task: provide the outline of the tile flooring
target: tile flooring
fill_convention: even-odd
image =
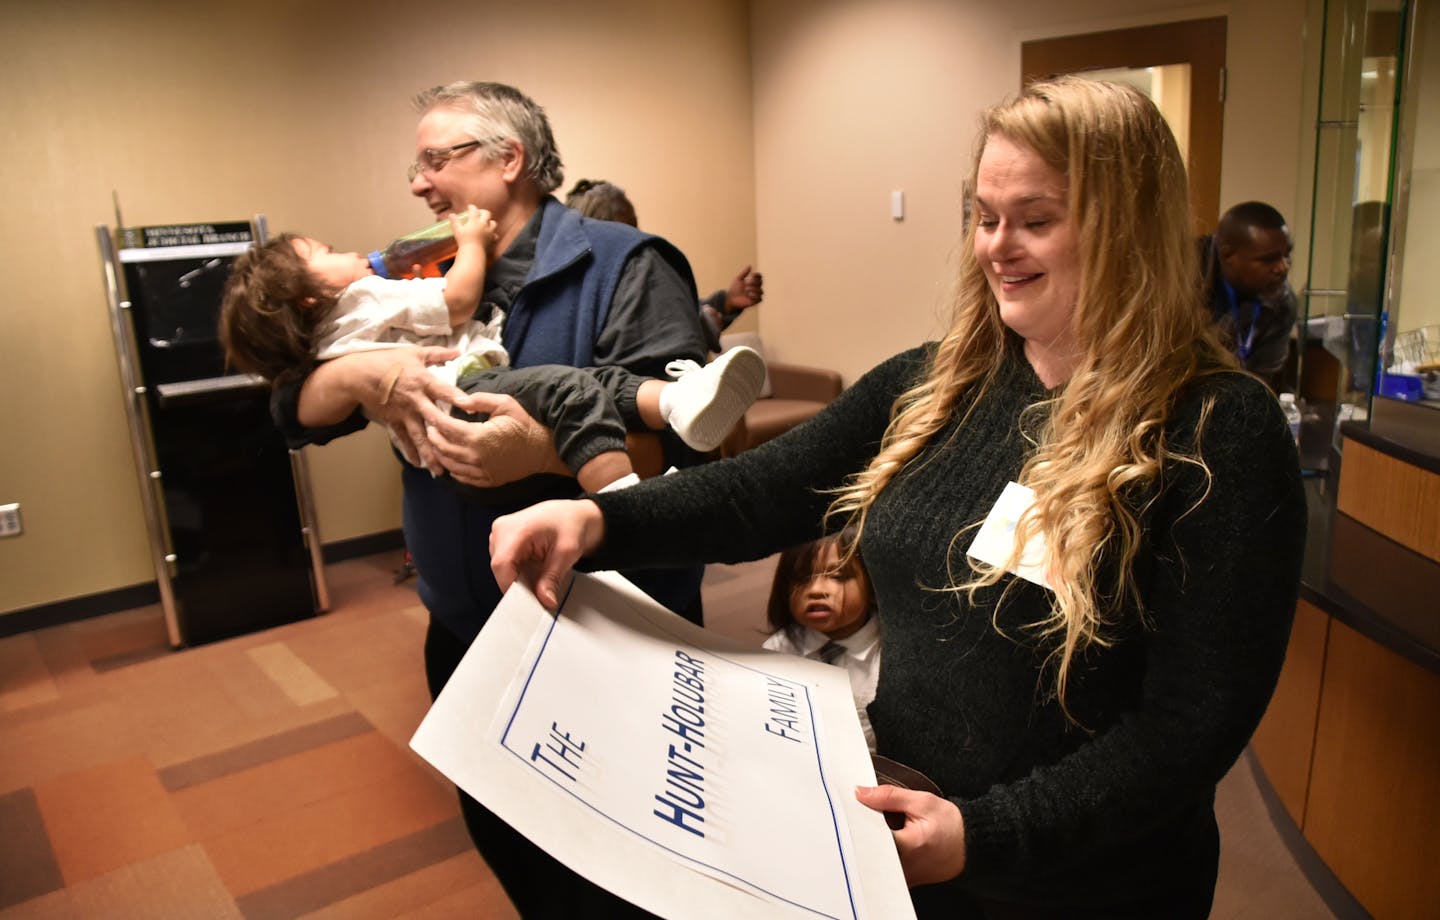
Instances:
[[[0,640],[0,920],[27,918],[514,918],[515,912],[464,833],[452,786],[408,749],[408,739],[429,705],[420,666],[425,616],[410,583],[393,584],[398,552],[332,564],[327,571],[333,610],[321,617],[193,649],[169,651],[159,607],[146,607]],[[1243,759],[1220,789],[1217,806],[1226,840],[1215,917],[1277,920],[1337,917],[1294,861],[1271,824],[1248,759]],[[772,564],[711,567],[704,598],[711,628],[758,644]]]
[[[426,616],[410,584],[392,585],[395,552],[329,566],[332,611],[322,617],[176,653],[167,649],[159,607],[143,608],[0,640],[0,847],[0,915],[5,918],[114,917],[515,917],[514,911],[466,837],[451,786],[408,749],[408,738],[429,704],[419,664]]]

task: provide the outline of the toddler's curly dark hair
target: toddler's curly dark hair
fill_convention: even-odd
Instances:
[[[340,292],[331,290],[311,275],[295,244],[301,237],[286,233],[248,251],[235,260],[223,293],[218,333],[229,367],[261,376],[275,384],[305,375],[315,364],[316,330],[334,308]]]

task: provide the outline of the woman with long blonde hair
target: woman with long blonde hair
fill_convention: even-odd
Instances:
[[[1148,98],[1125,86],[1067,78],[1031,86],[1021,97],[985,112],[968,189],[973,190],[951,327],[942,341],[901,354],[868,373],[814,421],[738,458],[595,499],[541,505],[495,523],[491,554],[502,587],[524,572],[552,605],[558,580],[583,553],[600,565],[755,559],[824,531],[854,526],[877,600],[885,658],[870,715],[880,754],[925,772],[946,796],[886,787],[858,790],[864,805],[908,816],[894,840],[921,916],[1207,917],[1219,859],[1213,793],[1262,716],[1280,669],[1297,594],[1306,513],[1294,449],[1276,400],[1214,338],[1200,304],[1183,161],[1163,119]]]

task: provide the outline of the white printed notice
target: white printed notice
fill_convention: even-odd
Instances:
[[[548,614],[522,585],[509,591],[412,738],[412,747],[447,777],[553,856],[596,883],[660,916],[692,918],[768,917],[899,918],[914,917],[892,838],[882,816],[858,804],[853,789],[876,782],[843,669],[752,648],[694,626],[659,606],[617,574],[577,575],[558,615]]]

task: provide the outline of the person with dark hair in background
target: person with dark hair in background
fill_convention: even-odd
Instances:
[[[866,374],[810,422],[732,458],[583,500],[543,502],[494,522],[492,560],[502,586],[523,576],[552,610],[569,568],[582,556],[600,568],[639,562],[744,561],[850,525],[871,578],[885,655],[870,715],[879,755],[933,779],[943,795],[889,785],[856,789],[863,805],[905,818],[893,838],[919,916],[997,920],[1200,920],[1210,915],[1221,847],[1214,809],[1215,786],[1241,754],[1267,706],[1282,665],[1297,601],[1306,525],[1305,499],[1293,441],[1277,400],[1256,378],[1240,373],[1196,299],[1196,262],[1184,161],[1159,109],[1132,86],[1068,77],[1036,84],[983,115],[951,323],[942,340],[897,355]]]
[[[719,336],[736,320],[744,309],[761,304],[763,297],[763,276],[747,264],[725,288],[718,290],[701,300],[699,304],[710,351],[720,351]],[[638,219],[635,208],[623,189],[608,181],[583,179],[577,181],[566,197],[566,205],[591,218],[619,222],[638,228]]]
[[[616,221],[638,228],[638,217],[635,207],[622,188],[606,180],[579,179],[567,194],[565,200],[565,205],[592,219]]]
[[[514,368],[554,363],[593,369],[597,378],[620,367],[638,377],[664,378],[666,364],[677,357],[703,364],[706,352],[691,269],[682,253],[666,241],[621,224],[586,219],[552,197],[563,181],[561,160],[544,110],[516,88],[498,83],[458,82],[419,93],[415,159],[408,171],[411,194],[424,200],[437,219],[473,206],[490,212],[496,224],[495,257],[485,271],[481,311],[492,305],[507,315],[501,340]],[[292,446],[328,441],[363,428],[368,414],[408,440],[425,467],[444,470],[461,484],[484,489],[515,484],[513,496],[484,502],[460,495],[419,467],[403,465],[403,529],[418,574],[417,590],[430,615],[423,656],[431,696],[438,695],[502,595],[491,573],[487,541],[493,519],[543,496],[575,496],[578,484],[555,452],[552,434],[529,416],[512,396],[463,392],[436,379],[426,367],[457,356],[455,349],[415,347],[355,353],[324,361],[303,379],[276,387],[271,405],[277,421]],[[462,791],[460,799],[468,832],[524,918],[645,914],[565,868]],[[662,604],[701,624],[700,591],[703,565],[631,572],[627,576]],[[666,465],[690,466],[705,459],[667,430],[649,436],[651,475]],[[486,421],[454,419],[436,404],[445,401]],[[620,399],[634,401],[638,385],[619,392]]]
[[[1221,217],[1215,234],[1202,238],[1200,245],[1205,300],[1213,317],[1245,369],[1264,379],[1273,391],[1282,388],[1281,374],[1290,355],[1297,312],[1297,299],[1287,280],[1291,264],[1293,241],[1285,219],[1273,206],[1252,200],[1232,207]]]

